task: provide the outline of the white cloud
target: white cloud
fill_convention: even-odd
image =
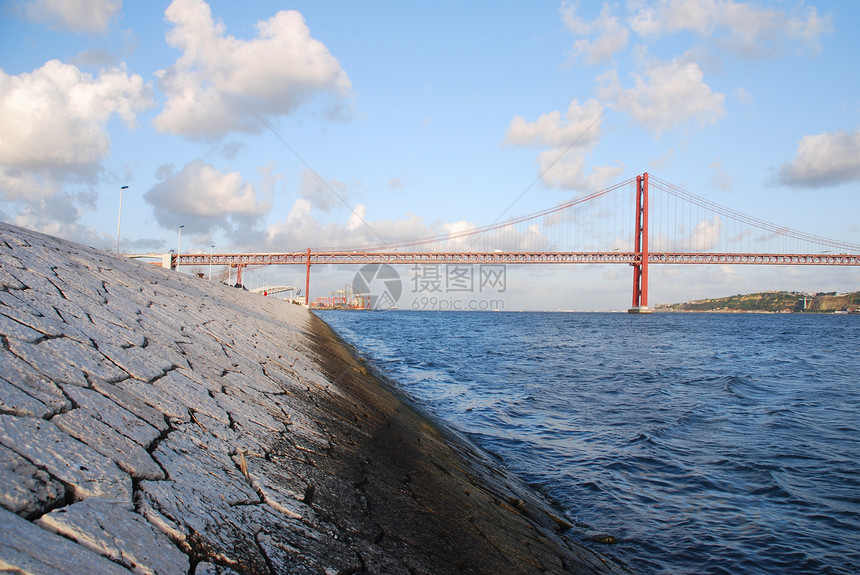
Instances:
[[[250,227],[271,210],[271,203],[258,198],[253,186],[243,180],[239,172],[223,172],[201,160],[195,160],[185,165],[179,173],[173,173],[170,167],[161,168],[158,175],[163,179],[144,195],[146,202],[152,205],[157,222],[168,229],[185,225],[189,232],[204,233],[219,228],[229,232],[240,226]]]
[[[328,94],[339,100],[351,94],[351,83],[337,61],[323,44],[312,37],[302,15],[295,11],[281,11],[271,18],[257,23],[257,38],[247,41],[227,35],[223,23],[214,21],[209,5],[201,0],[174,0],[165,12],[166,18],[174,26],[166,38],[170,45],[182,51],[182,55],[172,67],[158,72],[159,86],[169,97],[164,109],[154,122],[158,130],[195,137],[214,138],[232,131],[257,132],[262,127],[256,115],[264,116],[288,114],[319,95]]]
[[[546,146],[563,147],[573,145],[578,148],[590,148],[600,139],[603,106],[593,98],[581,105],[575,98],[569,106],[563,118],[560,111],[555,111],[541,115],[535,122],[530,123],[519,115],[512,120],[505,135],[504,144],[517,146],[548,147]]]
[[[580,16],[580,0],[564,1],[560,10],[565,27],[576,39],[572,51],[574,57],[581,57],[588,64],[604,63],[629,45],[631,32],[646,40],[688,32],[747,58],[764,58],[776,56],[795,46],[808,50],[818,50],[820,36],[831,28],[830,17],[820,16],[816,7],[800,7],[792,12],[730,0],[661,0],[657,2],[627,2],[628,15],[619,17],[614,14],[616,5],[604,3],[599,15],[591,22]]]
[[[366,205],[358,204],[345,222],[322,222],[315,218],[312,202],[305,198],[298,198],[287,215],[282,221],[269,225],[252,249],[256,250],[265,249],[275,251],[299,251],[308,248],[343,248],[347,246],[363,246],[382,243],[394,243],[432,235],[438,233],[439,227],[428,226],[421,218],[412,214],[407,214],[403,219],[373,221],[368,219]]]
[[[326,182],[321,180],[313,170],[306,169],[302,173],[298,191],[300,197],[309,200],[314,207],[326,212],[329,212],[346,202],[347,190],[347,185],[334,179]]]
[[[68,30],[79,33],[90,33],[103,32],[107,30],[112,20],[117,19],[122,7],[122,2],[118,0],[31,0],[25,4],[24,13],[31,20],[46,23],[54,28]]]
[[[572,156],[561,160],[559,158],[562,150],[556,149],[552,149],[540,153],[538,157],[539,166],[545,183],[552,188],[565,188],[569,186],[575,189],[579,187],[584,177],[585,163],[585,157],[581,155]]]
[[[725,169],[720,161],[712,161],[709,167],[710,169],[710,177],[708,181],[709,186],[721,191],[727,191],[731,189],[734,183],[735,178]]]
[[[103,49],[98,50],[85,50],[68,59],[68,63],[81,68],[90,69],[100,69],[112,66],[118,63],[117,55]]]
[[[17,202],[23,204],[34,202],[40,202],[51,198],[59,193],[62,187],[63,179],[46,171],[38,172],[0,164],[0,198],[12,202]]]
[[[735,88],[733,95],[734,101],[744,105],[752,105],[754,102],[753,96],[742,87]]]
[[[596,190],[621,173],[624,166],[599,166],[594,168],[591,175],[585,176],[585,153],[593,148],[600,139],[604,107],[597,101],[591,98],[582,105],[574,98],[563,117],[559,110],[541,115],[536,121],[530,122],[519,116],[512,120],[506,133],[504,144],[522,147],[550,148],[539,153],[538,162],[541,176],[545,185],[555,188],[581,190]]]
[[[560,157],[564,150],[558,149],[552,149],[541,153],[538,158],[542,179],[545,185],[552,188],[581,191],[598,191],[614,181],[626,171],[623,163],[613,166],[593,166],[590,174],[586,174],[586,161],[584,155],[567,155]]]
[[[699,252],[712,250],[716,246],[722,226],[722,222],[718,215],[714,215],[713,219],[704,219],[698,222],[696,226],[694,227],[690,236],[687,240],[692,251]]]
[[[795,158],[781,167],[778,174],[778,182],[785,185],[812,188],[836,186],[851,182],[860,182],[860,129],[851,132],[843,131],[804,136],[798,144]]]
[[[668,63],[652,60],[645,65],[644,74],[633,74],[634,86],[623,90],[615,72],[611,71],[601,77],[600,95],[609,102],[609,106],[629,113],[635,121],[647,127],[658,136],[665,131],[694,120],[703,125],[715,122],[725,113],[723,106],[725,95],[713,92],[703,80],[704,75],[698,64],[677,59]]]
[[[599,17],[590,22],[581,19],[577,13],[580,2],[577,0],[573,2],[563,2],[561,9],[562,19],[569,32],[580,39],[575,41],[572,52],[574,57],[582,57],[587,64],[596,64],[604,62],[610,59],[613,55],[627,47],[629,39],[629,28],[612,14],[612,8],[607,4],[603,5]]]
[[[84,230],[72,231],[82,212],[95,206],[89,190],[97,182],[103,169],[102,163],[110,151],[110,141],[105,127],[112,116],[120,116],[130,128],[135,126],[136,113],[152,105],[150,90],[139,75],[129,75],[122,66],[103,70],[96,76],[82,72],[74,66],[52,60],[33,72],[10,76],[0,70],[0,197],[18,210],[17,224],[48,233],[61,233],[66,238],[92,241],[93,233]],[[83,189],[78,192],[65,191],[70,187]]]
[[[287,230],[295,230],[313,223],[312,212],[312,204],[308,199],[298,198],[287,216],[285,222]]]
[[[809,49],[817,49],[819,36],[830,28],[829,18],[822,18],[813,6],[793,16],[783,11],[730,0],[664,0],[637,11],[630,20],[630,27],[642,37],[657,37],[687,31],[704,38],[716,38],[727,48],[747,57],[768,57],[782,52],[790,43],[799,42]]]
[[[33,198],[25,202],[16,202],[17,212],[15,216],[0,213],[0,218],[21,227],[54,236],[89,245],[107,244],[109,238],[90,227],[81,225],[80,219],[85,209],[94,209],[97,199],[97,193],[90,191],[78,192],[80,193],[59,192],[50,197]]]
[[[365,219],[367,208],[365,204],[357,204],[353,210],[346,225],[346,229],[350,231],[358,229],[365,224]]]
[[[105,126],[109,118],[115,114],[121,117],[129,127],[134,127],[137,112],[151,105],[150,93],[140,76],[127,74],[123,68],[113,68],[102,71],[98,77],[82,72],[74,66],[52,60],[32,73],[10,76],[0,71],[0,123],[3,127],[3,136],[0,140],[0,165],[27,170],[44,170],[90,173],[94,166],[108,154],[110,145]]]
[[[371,246],[388,245],[400,251],[410,251],[414,247],[413,241],[431,238],[446,238],[441,240],[435,239],[429,243],[435,250],[474,251],[490,250],[503,247],[510,250],[523,249],[537,249],[548,244],[541,226],[534,224],[525,229],[515,226],[504,226],[492,232],[479,235],[467,235],[478,228],[473,222],[464,221],[425,223],[423,219],[409,212],[403,218],[394,220],[373,220],[369,218],[367,205],[358,204],[345,222],[323,222],[316,219],[312,203],[308,199],[298,198],[284,220],[266,228],[266,238],[260,238],[266,249],[281,251],[300,251],[307,248],[335,248],[351,250],[356,246]],[[407,241],[409,246],[397,245]],[[261,250],[259,243],[254,249]]]

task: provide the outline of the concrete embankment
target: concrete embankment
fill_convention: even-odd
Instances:
[[[275,574],[280,573],[627,573],[598,555],[563,536],[569,526],[537,496],[495,468],[483,454],[424,417],[375,379],[323,322],[301,307],[114,256],[0,223],[0,570],[25,573]]]

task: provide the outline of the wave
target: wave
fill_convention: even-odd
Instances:
[[[390,314],[343,314],[336,316],[364,352],[386,358],[383,366],[417,400],[500,458],[500,464],[538,485],[568,509],[571,520],[617,539],[611,552],[643,573],[860,573],[860,445],[857,440],[860,391],[856,381],[856,342],[860,340],[860,323],[844,324],[834,333],[830,316],[804,317],[801,325],[790,317],[656,315],[637,322],[622,314]]]

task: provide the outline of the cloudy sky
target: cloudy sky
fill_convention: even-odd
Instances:
[[[120,188],[125,185],[120,250],[137,253],[175,249],[181,224],[184,251],[296,251],[309,247],[396,240],[491,223],[513,202],[509,217],[536,212],[647,171],[684,189],[741,212],[809,233],[860,245],[860,6],[858,2],[683,0],[608,2],[352,2],[44,0],[5,0],[0,7],[0,220],[106,249],[115,247]],[[650,303],[762,290],[844,291],[860,289],[859,270],[844,268],[653,267]],[[629,306],[632,271],[620,266],[510,269],[504,296],[507,309],[611,309]],[[321,294],[350,282],[355,269],[315,268],[311,292]],[[303,284],[304,269],[286,267],[257,270],[258,282]],[[400,270],[407,289],[410,271]]]

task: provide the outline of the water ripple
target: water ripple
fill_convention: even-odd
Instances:
[[[860,573],[860,395],[858,345],[860,321],[851,316],[686,315],[674,314],[634,317],[620,314],[344,313],[319,314],[418,401],[500,458],[500,463],[547,492],[567,510],[568,517],[587,532],[610,533],[618,543],[600,549],[646,573]]]

